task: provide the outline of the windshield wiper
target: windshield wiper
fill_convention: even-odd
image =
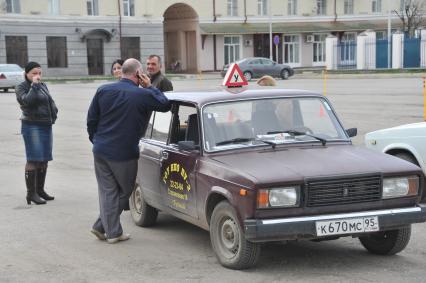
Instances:
[[[255,140],[254,138],[235,138],[233,139],[227,140],[216,143],[216,146],[231,144],[234,144],[247,142]]]
[[[273,134],[286,133],[290,134],[294,136],[299,135],[305,135],[316,139],[320,141],[324,147],[326,145],[327,141],[326,139],[319,137],[315,135],[309,134],[305,132],[293,130],[283,130],[281,131],[275,131],[267,132],[267,134]]]

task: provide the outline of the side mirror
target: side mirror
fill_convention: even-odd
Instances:
[[[349,137],[355,137],[357,134],[357,128],[349,128],[351,129],[346,129],[346,132]]]
[[[195,145],[194,141],[179,141],[178,144],[178,149],[181,150],[190,151],[198,149],[198,146]]]

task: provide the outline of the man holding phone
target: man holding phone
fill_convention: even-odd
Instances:
[[[98,88],[89,108],[87,118],[87,128],[89,139],[93,144],[95,172],[98,184],[100,214],[93,226],[91,232],[100,240],[106,240],[109,244],[130,239],[130,235],[124,233],[120,223],[120,214],[127,205],[135,184],[139,154],[139,141],[148,123],[151,111],[166,112],[170,110],[170,103],[161,91],[151,86],[151,82],[148,76],[142,72],[142,64],[137,60],[132,58],[125,61],[122,67],[122,77],[120,81],[104,85]]]

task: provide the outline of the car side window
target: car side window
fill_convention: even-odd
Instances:
[[[169,110],[169,112],[155,112],[152,114],[153,124],[151,135],[151,139],[162,142],[167,143],[169,132],[170,124],[172,116],[172,114]],[[146,133],[147,138],[148,130],[150,129],[147,129],[147,135]]]
[[[198,118],[197,111],[195,107],[191,105],[179,105],[178,111],[175,114],[173,118],[171,136],[170,143],[177,143],[180,141],[194,141],[194,144],[197,145],[199,144],[199,135]]]
[[[261,64],[261,61],[258,59],[250,61],[250,63],[248,64],[253,65],[257,65]]]
[[[274,63],[271,61],[266,59],[262,59],[262,64],[265,65],[271,65]]]

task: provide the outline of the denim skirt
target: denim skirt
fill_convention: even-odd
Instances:
[[[27,161],[52,161],[52,146],[53,142],[52,133],[52,125],[38,125],[26,123],[22,123],[21,132],[24,140],[26,153],[26,157]]]

